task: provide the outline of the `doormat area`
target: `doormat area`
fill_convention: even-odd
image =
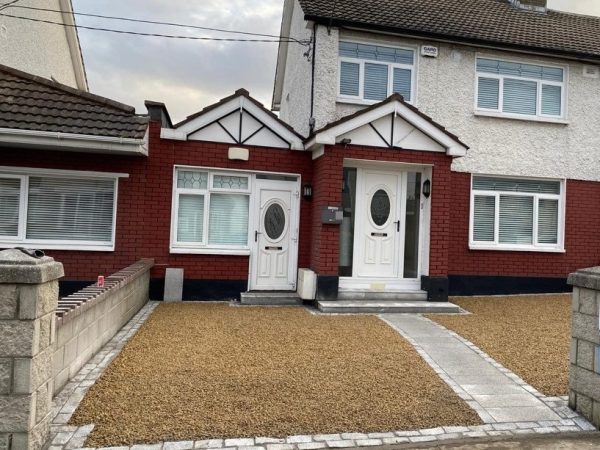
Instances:
[[[512,371],[539,391],[548,396],[563,396],[568,394],[569,358],[571,335],[571,298],[570,294],[494,297],[455,297],[450,300],[473,314],[456,316],[434,315],[428,317],[469,340],[501,364]]]
[[[160,305],[101,377],[90,389],[71,419],[71,425],[96,424],[86,443],[87,448],[176,440],[350,432],[370,432],[419,429],[439,426],[476,425],[482,423],[476,413],[445,384],[406,341],[376,316],[315,316],[300,308],[232,308],[225,304],[178,303]]]

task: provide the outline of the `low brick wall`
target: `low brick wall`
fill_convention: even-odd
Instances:
[[[66,297],[59,299],[56,317],[56,342],[53,360],[54,394],[58,393],[69,380],[74,377],[86,362],[98,351],[136,314],[149,299],[150,270],[154,264],[153,260],[144,259],[106,278],[103,289],[94,284]]]
[[[572,338],[570,360],[570,379],[569,406],[584,416],[598,428],[600,428],[600,267],[581,270],[569,276],[569,283],[573,285],[572,314]]]

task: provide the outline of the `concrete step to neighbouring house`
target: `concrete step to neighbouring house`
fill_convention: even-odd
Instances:
[[[411,301],[415,302],[422,301],[427,301],[427,292],[422,290],[408,291],[389,291],[391,290],[379,291],[350,290],[339,290],[337,300],[362,301],[366,300],[369,301]]]
[[[393,301],[387,300],[383,301],[367,300],[339,300],[335,301],[319,301],[317,304],[318,309],[324,313],[354,314],[361,313],[436,313],[453,314],[460,313],[461,309],[458,305],[447,302],[399,301]]]
[[[279,306],[284,305],[298,305],[302,304],[302,301],[296,292],[261,291],[253,291],[251,292],[247,292],[241,293],[240,297],[242,305],[275,305]]]

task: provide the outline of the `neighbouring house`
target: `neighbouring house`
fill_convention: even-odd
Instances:
[[[280,44],[272,109],[280,112],[280,118],[308,137],[305,148],[313,153],[315,206],[343,206],[344,218],[340,226],[327,228],[327,263],[313,268],[344,290],[418,289],[420,283],[435,283],[435,290],[452,294],[491,294],[566,290],[565,277],[576,269],[600,264],[600,108],[600,18],[548,10],[545,0],[423,0],[356,1],[285,0],[281,35],[312,41],[310,50],[285,42]],[[415,129],[404,124],[405,117],[386,99],[397,92],[410,105],[440,123],[469,147],[468,151],[452,146],[443,158],[439,139],[419,126],[432,140],[427,148],[415,142]],[[319,242],[319,232],[313,229],[313,242]]]
[[[60,82],[69,86],[88,91],[87,79],[74,16],[71,0],[48,0],[41,2],[34,0],[20,0],[16,2],[2,2],[0,20],[0,64]]]

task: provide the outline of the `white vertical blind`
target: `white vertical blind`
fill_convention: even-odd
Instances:
[[[20,197],[20,190],[21,180],[18,178],[0,178],[0,236],[16,237],[18,235],[19,221]]]
[[[495,196],[486,196],[476,195],[474,199],[473,226],[473,240],[480,242],[495,242]]]
[[[342,60],[340,68],[340,94],[343,95],[355,96],[359,96],[359,84],[360,64],[343,61]]]
[[[560,116],[562,109],[562,90],[560,86],[544,84],[542,86],[542,114],[549,115]]]
[[[212,245],[230,245],[247,246],[248,240],[249,195],[241,194],[222,194],[212,193],[210,199],[209,226],[209,236],[208,243]]]
[[[479,108],[498,110],[499,104],[500,80],[498,79],[481,77],[478,80],[478,97],[477,104]]]
[[[522,196],[500,195],[499,235],[499,242],[505,244],[533,244],[533,218],[534,198],[529,196]]]
[[[204,195],[182,194],[179,195],[178,210],[177,233],[177,242],[192,242],[199,243],[203,241],[204,215],[204,211],[205,199]]]
[[[407,69],[395,68],[393,70],[393,92],[402,95],[406,101],[411,101],[411,87],[412,71]]]
[[[29,180],[29,190],[26,232],[27,239],[42,240],[89,241],[107,243],[112,242],[113,217],[113,211],[115,199],[115,180],[90,180],[31,176]]]
[[[537,107],[537,82],[531,81],[508,78],[504,79],[503,92],[503,112],[527,115],[536,115]]]
[[[364,63],[364,98],[370,100],[383,100],[387,97],[388,81],[388,66],[386,65],[369,63]]]
[[[538,243],[543,244],[557,244],[558,226],[558,215],[559,201],[552,199],[539,199],[538,212]]]

